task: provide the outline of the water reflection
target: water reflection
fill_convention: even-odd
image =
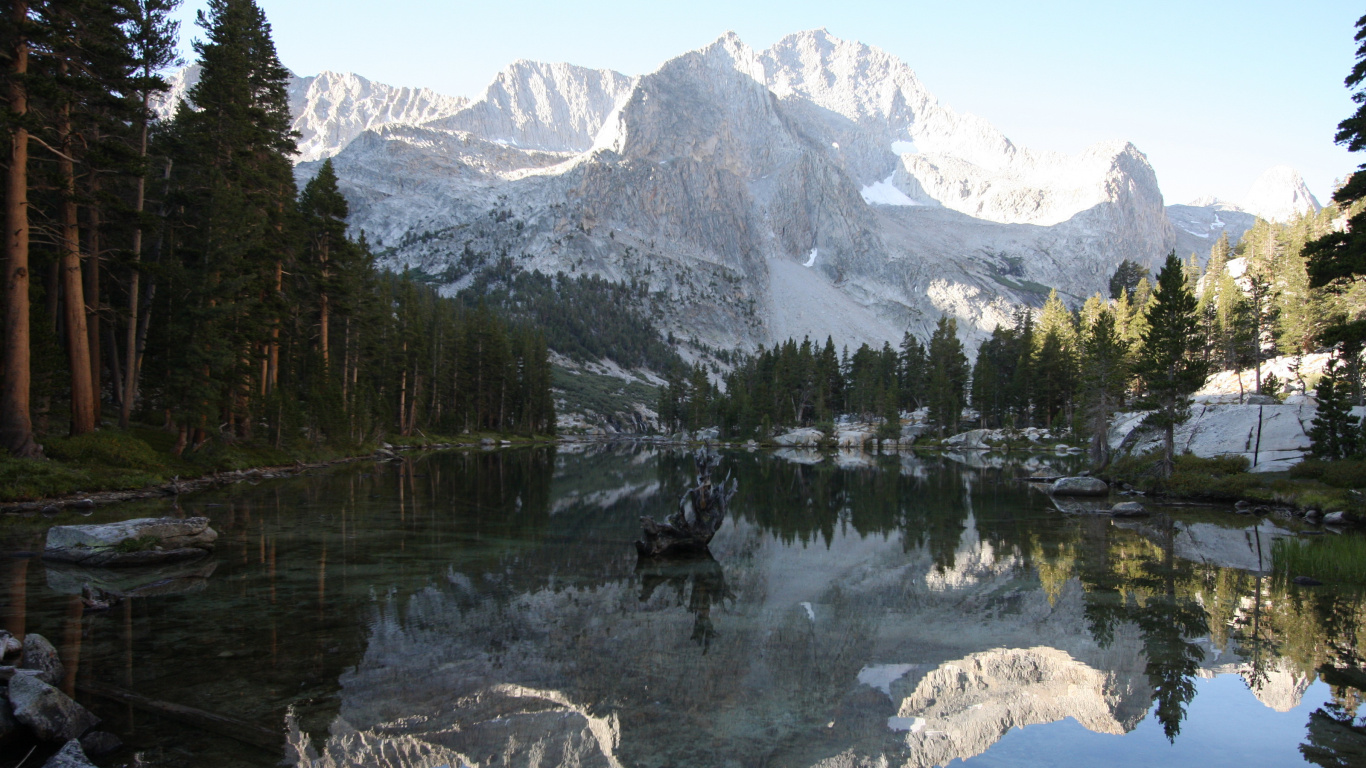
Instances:
[[[619,448],[448,453],[393,464],[348,466],[285,482],[240,485],[183,501],[185,514],[208,514],[222,537],[213,560],[133,584],[127,576],[98,575],[133,598],[103,615],[77,611],[69,600],[86,578],[23,557],[5,560],[3,623],[45,633],[71,658],[68,684],[154,765],[254,765],[284,757],[306,766],[675,765],[930,766],[1007,754],[1002,738],[1020,726],[1037,738],[1079,743],[1069,724],[1117,737],[1097,759],[1206,765],[1215,751],[1237,743],[1242,723],[1229,716],[1210,724],[1191,715],[1211,681],[1235,679],[1271,717],[1296,719],[1284,749],[1314,765],[1348,765],[1361,760],[1362,596],[1337,589],[1305,590],[1273,582],[1265,559],[1271,538],[1294,533],[1268,521],[1255,528],[1226,513],[1177,511],[1136,524],[1059,513],[1046,496],[1012,479],[1057,458],[1021,466],[998,457],[773,455],[741,452],[724,454],[741,487],[706,559],[638,565],[633,548],[641,515],[668,515],[693,476],[689,454],[626,445]],[[211,733],[90,694],[110,687],[228,718],[244,725],[240,734]],[[17,526],[3,536],[9,550],[32,550],[42,532]],[[151,505],[96,512],[96,519],[162,512]],[[276,734],[273,741],[241,738],[252,727]],[[1139,737],[1151,726],[1158,734],[1166,753]],[[1269,752],[1242,764],[1285,764]]]

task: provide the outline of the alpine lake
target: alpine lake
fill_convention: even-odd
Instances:
[[[49,637],[66,663],[65,687],[127,745],[100,765],[189,767],[734,766],[1199,766],[1365,766],[1366,594],[1344,586],[1300,587],[1272,574],[1272,546],[1279,537],[1310,536],[1295,520],[1237,515],[1229,507],[1148,505],[1151,517],[1124,520],[1062,508],[1023,475],[1079,469],[1069,457],[722,450],[720,475],[738,478],[739,490],[706,558],[639,562],[640,516],[668,517],[694,479],[691,454],[683,449],[636,443],[414,453],[399,461],[355,463],[159,501],[34,517],[0,517],[0,627]],[[156,570],[78,570],[39,559],[46,526],[161,516],[207,516],[220,535],[215,552],[202,560]],[[86,581],[135,595],[107,610],[88,611],[78,596]]]

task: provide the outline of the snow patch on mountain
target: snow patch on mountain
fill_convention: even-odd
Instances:
[[[871,205],[897,205],[911,206],[923,204],[912,199],[894,185],[893,181],[894,175],[890,175],[885,179],[863,187],[859,192],[864,200]]]

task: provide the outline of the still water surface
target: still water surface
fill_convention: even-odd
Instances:
[[[1291,524],[1211,510],[1175,510],[1138,522],[1060,513],[1046,496],[1013,478],[1038,466],[906,456],[725,453],[722,467],[738,476],[741,490],[707,560],[640,565],[632,548],[641,515],[667,516],[692,477],[687,453],[632,446],[430,454],[395,463],[347,465],[288,480],[239,485],[170,502],[104,509],[81,523],[160,514],[207,515],[221,536],[211,559],[152,575],[104,574],[124,590],[156,582],[109,612],[87,613],[72,593],[97,574],[69,572],[17,554],[41,547],[41,519],[0,523],[4,625],[49,636],[68,662],[68,687],[130,745],[114,764],[165,766],[595,766],[1269,766],[1366,764],[1360,717],[1362,596],[1349,590],[1294,588],[1270,578],[1270,546]],[[218,725],[167,718],[166,703],[214,714]]]

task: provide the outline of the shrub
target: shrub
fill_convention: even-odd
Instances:
[[[99,465],[107,467],[153,471],[165,469],[165,465],[151,446],[144,441],[125,432],[109,431],[97,431],[69,438],[50,438],[44,445],[46,455],[50,458],[81,465]]]

